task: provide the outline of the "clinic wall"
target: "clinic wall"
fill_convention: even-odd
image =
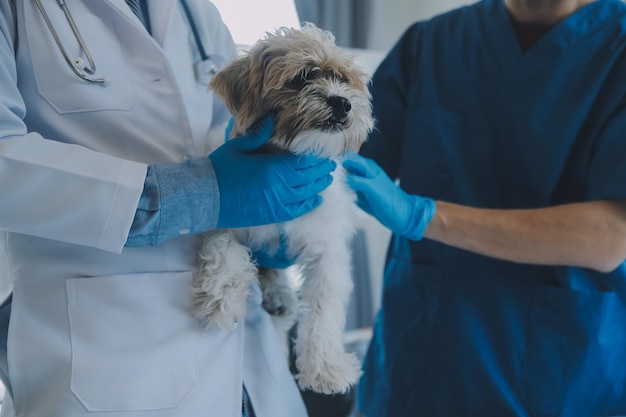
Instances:
[[[476,1],[458,0],[372,0],[372,10],[367,42],[367,48],[379,50],[389,50],[408,26],[416,21],[427,19],[442,12],[464,5],[473,3]]]

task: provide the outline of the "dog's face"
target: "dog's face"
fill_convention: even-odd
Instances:
[[[210,86],[225,102],[235,119],[232,135],[242,134],[267,113],[274,112],[276,117],[273,137],[269,143],[273,146],[296,153],[312,152],[319,155],[334,158],[349,150],[357,151],[373,127],[374,122],[371,113],[371,97],[367,88],[368,75],[356,66],[353,57],[336,45],[333,35],[310,24],[305,24],[302,30],[283,28],[257,42],[246,55],[237,59],[212,79]]]

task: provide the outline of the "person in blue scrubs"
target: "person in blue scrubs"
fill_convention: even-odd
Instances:
[[[371,88],[378,127],[359,154],[346,158],[349,184],[357,191],[359,206],[394,232],[386,265],[382,300],[359,389],[359,408],[366,417],[490,417],[589,417],[626,415],[626,107],[626,4],[618,0],[485,0],[415,24],[406,31],[376,71]]]

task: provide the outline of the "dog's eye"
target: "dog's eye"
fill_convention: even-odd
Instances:
[[[318,68],[314,68],[307,71],[305,71],[304,77],[306,81],[310,81],[314,80],[320,76],[321,72]]]
[[[291,89],[298,90],[303,89],[306,83],[314,80],[319,77],[320,73],[320,69],[314,68],[312,69],[306,69],[301,71],[293,78],[286,83],[284,87]]]

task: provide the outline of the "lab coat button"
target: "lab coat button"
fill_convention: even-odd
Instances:
[[[188,235],[190,233],[190,229],[187,228],[179,230],[179,235],[184,236],[184,235]]]

